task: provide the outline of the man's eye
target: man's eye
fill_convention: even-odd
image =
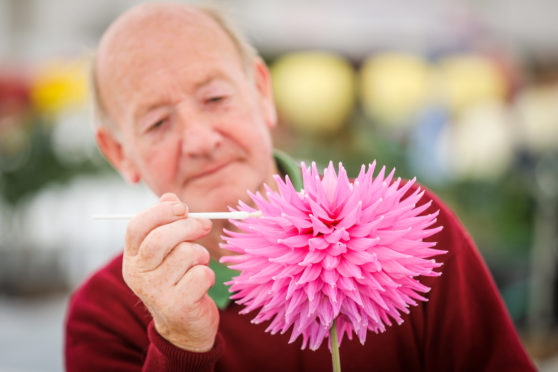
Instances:
[[[157,129],[161,127],[166,121],[166,119],[160,119],[151,125],[148,129],[148,131],[156,130]]]
[[[216,103],[224,100],[225,98],[225,96],[214,96],[216,97],[212,97],[207,100],[208,103]]]

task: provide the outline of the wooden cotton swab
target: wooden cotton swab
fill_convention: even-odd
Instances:
[[[243,211],[233,211],[231,212],[194,212],[188,213],[188,217],[194,218],[209,219],[243,219],[251,217],[260,217],[263,213],[260,211],[249,212]],[[130,214],[97,214],[92,216],[92,219],[101,220],[116,220],[131,219],[136,215]]]

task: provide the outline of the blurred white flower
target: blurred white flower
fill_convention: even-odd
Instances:
[[[441,148],[447,159],[448,172],[458,179],[495,180],[500,176],[511,166],[514,156],[513,132],[509,113],[504,105],[500,103],[494,102],[475,106],[466,111],[451,125],[444,128],[440,138]]]

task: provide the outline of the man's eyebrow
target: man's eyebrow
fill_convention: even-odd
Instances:
[[[215,72],[210,74],[202,80],[198,82],[194,85],[194,90],[198,90],[203,87],[208,85],[215,81],[219,80],[223,81],[230,82],[230,79],[228,78],[223,74],[218,72]]]
[[[149,100],[144,103],[140,103],[137,107],[133,112],[132,115],[132,119],[135,124],[136,124],[142,116],[151,111],[165,105],[164,100]]]

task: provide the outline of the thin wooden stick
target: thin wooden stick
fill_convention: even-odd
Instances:
[[[194,218],[209,219],[243,219],[251,217],[260,217],[263,213],[260,211],[249,212],[243,211],[233,211],[231,212],[196,212],[188,213],[188,217]],[[97,214],[92,216],[92,219],[101,220],[127,220],[131,219],[136,215],[130,214]]]

